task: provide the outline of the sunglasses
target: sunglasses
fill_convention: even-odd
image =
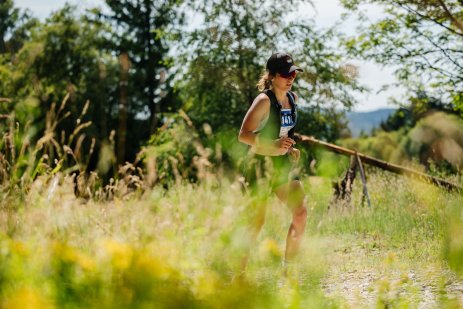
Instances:
[[[279,73],[279,75],[283,78],[295,78],[297,74],[296,71],[291,72],[286,74],[282,73]]]

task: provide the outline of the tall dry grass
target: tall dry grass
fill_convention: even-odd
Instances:
[[[239,178],[229,177],[217,158],[228,150],[216,145],[214,149],[206,147],[183,115],[195,153],[193,162],[198,181],[191,183],[183,172],[184,157],[181,153],[170,155],[162,160],[145,147],[135,162],[125,164],[108,184],[102,185],[97,172],[85,173],[89,158],[81,152],[84,137],[82,131],[87,124],[84,110],[74,132],[68,136],[55,132],[59,122],[65,116],[66,99],[47,116],[47,131],[35,144],[28,139],[25,128],[15,124],[13,115],[8,116],[8,129],[1,144],[0,271],[0,303],[5,308],[89,307],[244,308],[406,307],[462,307],[463,301],[457,286],[462,283],[463,249],[461,234],[463,227],[462,196],[384,173],[369,171],[368,185],[372,202],[372,208],[362,206],[361,184],[356,180],[350,206],[327,208],[332,200],[331,180],[338,172],[328,157],[318,165],[322,176],[304,178],[309,214],[304,243],[296,263],[290,264],[286,278],[281,263],[291,213],[266,189],[257,195],[244,194]],[[244,279],[237,279],[241,257],[247,245],[250,222],[262,205],[266,205],[266,223],[251,251],[251,259]],[[161,165],[170,165],[174,180],[167,189],[160,185]],[[101,164],[112,164],[113,155],[109,159]],[[111,137],[106,152],[111,149]]]

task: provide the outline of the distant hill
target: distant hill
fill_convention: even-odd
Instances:
[[[396,110],[392,108],[385,108],[383,109],[379,109],[374,111],[366,112],[351,112],[347,113],[348,125],[353,137],[358,137],[362,131],[369,134],[373,128],[379,127],[380,123],[388,118],[392,113]]]

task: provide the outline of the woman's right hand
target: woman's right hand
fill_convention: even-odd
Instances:
[[[280,153],[281,155],[286,154],[290,147],[291,147],[297,143],[292,139],[288,137],[280,137],[280,138],[276,140],[276,146],[280,151]]]

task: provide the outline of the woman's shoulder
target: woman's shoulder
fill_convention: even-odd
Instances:
[[[270,100],[268,96],[264,93],[259,93],[261,94],[257,95],[252,104],[249,110],[255,113],[263,114],[267,113],[270,108]]]
[[[253,105],[266,106],[270,104],[270,100],[269,96],[265,93],[263,92],[256,96],[256,98],[254,100]]]

